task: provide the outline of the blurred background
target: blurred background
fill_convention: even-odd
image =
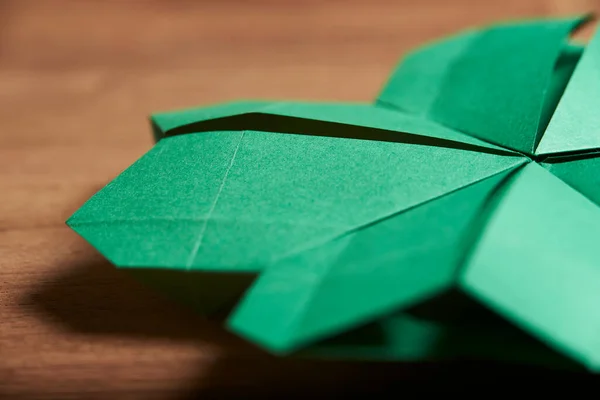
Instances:
[[[0,394],[10,398],[181,398],[246,392],[263,396],[278,388],[280,394],[300,391],[345,393],[372,386],[385,387],[409,380],[446,377],[446,370],[400,366],[366,366],[274,360],[251,346],[163,300],[118,273],[63,223],[84,201],[152,146],[147,117],[151,112],[243,98],[368,101],[374,98],[402,53],[425,42],[470,27],[502,20],[600,11],[599,0],[516,0],[490,1],[466,0],[136,0],[1,0],[0,5],[0,271]],[[577,34],[583,41],[591,32],[591,28]]]

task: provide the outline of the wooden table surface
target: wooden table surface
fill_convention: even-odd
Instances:
[[[600,10],[600,1],[551,0],[455,1],[418,0],[259,1],[245,0],[185,1],[0,1],[0,290],[0,397],[24,399],[35,398],[177,399],[241,394],[259,395],[333,392],[338,394],[362,390],[397,389],[400,394],[408,384],[425,378],[433,382],[426,387],[447,387],[452,367],[412,366],[278,360],[186,310],[167,301],[117,271],[93,249],[65,226],[64,220],[89,197],[150,148],[152,142],[146,116],[154,111],[241,98],[314,99],[321,100],[372,100],[402,53],[425,41],[467,27],[506,18],[561,15]]]

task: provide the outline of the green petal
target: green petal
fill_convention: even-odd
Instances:
[[[600,263],[598,259],[598,239],[600,235],[600,208],[537,164],[527,164],[509,183],[505,193],[483,234],[471,260],[465,268],[461,280],[465,290],[520,327],[562,353],[569,356],[592,369],[598,369],[600,358],[600,343],[597,336],[600,331],[600,318],[597,311],[600,303]]]
[[[458,268],[477,231],[474,225],[486,202],[510,170],[477,183],[344,236],[338,239],[279,262],[266,269],[245,297],[229,322],[233,329],[275,351],[288,351],[316,340],[362,324],[440,293],[454,284]]]
[[[566,44],[566,40],[570,32],[586,20],[585,16],[569,19],[551,19],[497,26],[477,31],[470,31],[461,36],[440,42],[410,55],[398,68],[378,99],[379,104],[428,116],[445,125],[492,143],[528,154],[533,153],[548,88],[551,84],[556,63]]]
[[[162,140],[144,156],[94,196],[68,220],[68,224],[117,265],[159,267],[194,270],[257,271],[277,258],[334,238],[343,233],[429,200],[522,163],[523,158],[428,146],[372,141],[248,131],[182,135]]]

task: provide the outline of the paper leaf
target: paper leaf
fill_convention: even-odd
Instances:
[[[600,208],[538,165],[531,163],[515,174],[483,234],[478,245],[461,278],[462,288],[529,333],[590,368],[597,369],[600,355],[600,348],[597,335],[600,328],[597,307],[600,302],[600,269],[597,252],[600,233]]]
[[[394,311],[436,295],[452,286],[465,253],[473,240],[473,226],[486,201],[511,169],[369,226],[270,266],[261,275],[242,301],[230,321],[230,326],[237,332],[249,337],[274,351],[287,352],[313,341],[365,323]]]
[[[236,271],[255,271],[277,258],[309,246],[329,240],[343,233],[442,195],[522,163],[523,158],[436,147],[373,141],[247,131],[175,136],[162,140],[144,156],[93,197],[69,219],[68,224],[86,238],[114,263],[121,266],[135,266]]]
[[[552,79],[554,67],[565,45],[565,41],[570,32],[585,21],[587,17],[547,20],[498,26],[478,31],[471,31],[462,36],[433,45],[410,56],[405,63],[401,63],[378,99],[379,104],[428,116],[443,124],[492,143],[528,154],[533,152],[547,89]],[[420,69],[426,71],[422,75],[417,73]],[[413,98],[418,100],[412,104],[408,104]]]
[[[596,149],[600,148],[600,95],[600,36],[600,31],[597,31],[591,42],[587,45],[581,58],[573,74],[536,151],[538,155]]]

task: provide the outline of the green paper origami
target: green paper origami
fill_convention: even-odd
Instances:
[[[416,361],[465,356],[600,370],[600,87],[600,33],[585,47],[568,42],[571,32],[590,19],[585,17],[512,23],[468,31],[421,48],[405,57],[373,104],[332,104],[277,102],[241,102],[152,115],[156,146],[85,203],[66,223],[114,263],[148,284],[204,312],[219,313],[235,305],[228,318],[228,328],[274,353],[361,359]]]

